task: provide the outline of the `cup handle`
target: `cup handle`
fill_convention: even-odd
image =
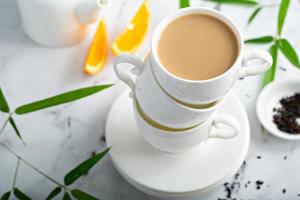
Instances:
[[[212,127],[209,134],[208,138],[215,138],[228,139],[232,138],[236,136],[240,130],[240,125],[239,121],[235,118],[229,115],[221,114],[216,114],[214,117]],[[223,124],[228,126],[232,129],[231,130],[225,129],[219,126]]]
[[[135,80],[134,80],[129,72],[125,72],[119,64],[126,63],[128,63],[132,65],[133,66],[130,71],[133,75],[137,76],[140,75],[143,70],[144,66],[143,62],[137,57],[132,55],[124,54],[122,54],[120,55],[114,59],[114,64],[113,62],[114,68],[114,70],[118,78],[128,85],[131,90],[130,96],[133,97],[135,97]]]
[[[271,66],[273,61],[272,62],[272,57],[267,51],[258,49],[256,50],[250,50],[246,52],[243,54],[242,67],[239,71],[239,77],[242,78],[247,76],[260,74],[268,70]],[[248,63],[252,60],[261,60],[262,62],[261,64],[257,64],[252,66]]]

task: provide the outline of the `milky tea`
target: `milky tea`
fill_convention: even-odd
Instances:
[[[191,14],[180,17],[169,23],[161,35],[158,45],[158,53],[160,61],[165,68],[171,73],[180,78],[191,80],[207,80],[222,74],[228,70],[234,63],[238,54],[238,42],[236,37],[230,27],[220,20],[212,16],[201,14]]]

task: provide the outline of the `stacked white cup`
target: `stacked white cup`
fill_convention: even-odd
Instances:
[[[180,153],[189,150],[209,138],[215,138],[228,139],[236,136],[239,132],[240,126],[238,120],[229,115],[219,114],[215,111],[226,101],[226,96],[238,78],[259,74],[264,72],[269,69],[272,64],[272,58],[269,53],[263,50],[253,50],[243,53],[243,38],[240,31],[233,21],[221,13],[215,10],[204,8],[184,8],[168,16],[159,24],[154,32],[151,43],[151,50],[150,54],[144,62],[135,56],[124,54],[118,56],[114,61],[114,68],[117,76],[130,87],[133,100],[136,120],[141,133],[147,141],[155,147],[163,151],[173,153]],[[235,62],[227,71],[220,75],[207,80],[189,80],[178,77],[168,71],[161,63],[158,56],[157,48],[161,33],[170,22],[179,17],[191,14],[203,14],[210,15],[217,18],[227,24],[235,34],[238,42],[239,52]],[[260,63],[251,66],[252,60],[260,60]],[[126,63],[132,65],[120,65]],[[125,70],[129,66],[131,70]]]

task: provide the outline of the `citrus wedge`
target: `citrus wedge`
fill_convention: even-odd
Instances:
[[[106,24],[104,18],[102,18],[99,24],[96,32],[92,41],[88,52],[83,70],[86,74],[93,75],[99,72],[103,69],[106,60],[107,54],[107,33]]]
[[[112,51],[115,55],[119,55],[121,53],[134,53],[142,43],[144,40],[148,31],[150,22],[150,12],[149,5],[147,0],[144,0],[143,4],[140,7],[135,15],[131,20],[124,31],[119,35],[112,45]]]

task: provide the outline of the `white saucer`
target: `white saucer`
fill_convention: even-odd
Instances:
[[[279,101],[284,97],[290,96],[296,93],[296,92],[300,92],[300,81],[298,80],[287,80],[283,81],[275,81],[269,84],[263,89],[258,97],[256,104],[256,109],[257,115],[262,125],[272,134],[280,138],[290,140],[300,140],[300,134],[289,134],[279,130],[273,122],[273,109],[274,107],[279,105]]]
[[[232,176],[239,168],[245,159],[248,150],[250,139],[250,133],[249,124],[246,112],[238,97],[231,92],[227,100],[218,112],[230,114],[238,119],[241,124],[241,131],[235,138],[227,140],[215,139],[211,139],[195,148],[187,153],[177,155],[164,153],[156,149],[146,142],[139,133],[134,117],[132,100],[129,98],[128,91],[124,91],[115,102],[111,109],[107,120],[106,129],[106,137],[107,145],[112,147],[110,151],[110,155],[115,166],[122,176],[135,187],[149,194],[160,198],[169,199],[186,199],[191,196],[196,196],[209,189],[223,182],[228,176]]]

